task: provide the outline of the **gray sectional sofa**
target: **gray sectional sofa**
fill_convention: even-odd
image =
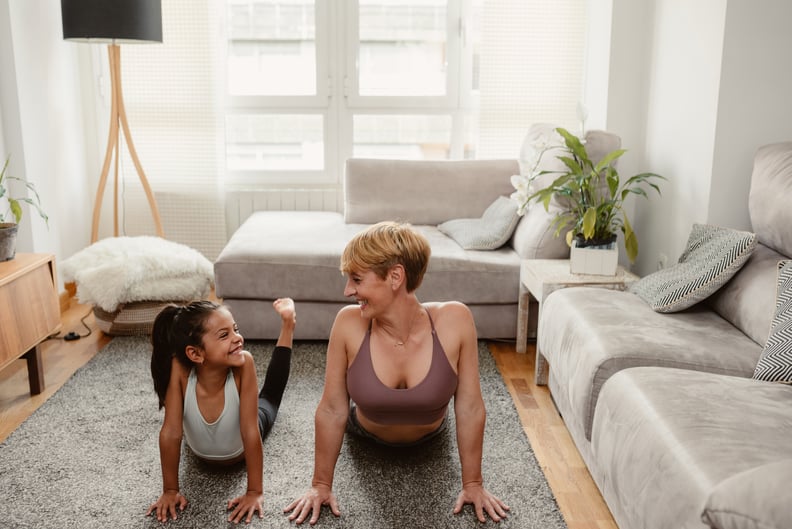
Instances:
[[[749,259],[729,281],[710,297],[683,311],[667,314],[656,312],[635,293],[581,287],[556,291],[543,302],[538,345],[550,365],[549,386],[556,405],[620,529],[792,528],[792,386],[752,379],[770,331],[776,307],[778,264],[792,255],[792,142],[764,146],[756,152],[748,206],[757,243]]]
[[[271,339],[277,336],[280,324],[270,306],[274,298],[292,296],[298,307],[297,339],[327,339],[337,310],[351,302],[343,294],[345,280],[339,270],[341,251],[353,235],[371,224],[385,220],[409,221],[429,238],[432,254],[426,275],[418,294],[422,301],[456,300],[466,303],[474,314],[479,338],[512,338],[516,337],[520,260],[528,258],[565,258],[570,252],[564,241],[554,235],[555,208],[531,207],[519,221],[513,234],[503,246],[494,250],[466,250],[438,228],[439,224],[452,219],[479,218],[494,200],[512,194],[511,176],[520,172],[518,160],[420,161],[365,159],[348,159],[343,180],[344,199],[343,212],[292,211],[260,211],[253,214],[238,228],[215,262],[216,293],[232,310],[243,334],[251,339]],[[596,159],[621,145],[618,137],[602,130],[587,133],[588,148]]]

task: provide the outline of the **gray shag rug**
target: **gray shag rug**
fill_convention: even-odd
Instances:
[[[143,516],[162,488],[157,439],[162,418],[149,374],[150,349],[146,337],[116,337],[23,424],[0,446],[0,528],[150,528],[163,526],[155,518]],[[460,488],[460,470],[452,411],[448,431],[420,449],[385,449],[347,435],[336,467],[334,489],[343,515],[337,519],[325,506],[316,527],[333,528],[481,528],[469,504],[458,516],[451,512]],[[509,518],[498,525],[488,519],[486,527],[553,529],[566,527],[554,498],[535,459],[510,396],[484,341],[479,344],[482,388],[488,413],[484,446],[483,471],[486,487],[512,507]],[[313,466],[313,414],[322,391],[326,342],[296,342],[291,375],[277,421],[264,444],[265,519],[253,518],[252,526],[274,528],[297,527],[281,510],[309,487]],[[246,472],[243,464],[220,470],[208,468],[183,448],[179,483],[190,504],[177,521],[168,521],[167,527],[209,528],[234,526],[227,521],[226,501],[246,490]],[[257,360],[260,383],[275,342],[257,341],[246,344]]]

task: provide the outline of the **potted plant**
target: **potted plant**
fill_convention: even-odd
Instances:
[[[48,223],[48,217],[41,208],[39,196],[33,184],[22,179],[6,174],[10,156],[6,160],[0,173],[0,205],[4,200],[7,204],[7,208],[0,207],[0,261],[6,261],[14,258],[15,254],[17,229],[23,213],[22,203],[26,203],[36,209],[43,220]],[[25,187],[32,192],[33,198],[25,197],[12,197],[8,187],[8,181],[18,181],[24,183]]]
[[[542,175],[553,173],[559,174],[552,183],[543,188],[525,193],[526,186],[522,183],[515,195],[524,202],[521,206],[521,211],[532,201],[541,202],[547,211],[553,197],[563,207],[555,219],[557,236],[563,228],[568,228],[566,239],[573,252],[580,248],[615,248],[619,230],[624,234],[625,251],[632,264],[638,255],[638,241],[624,209],[624,202],[631,193],[648,199],[644,184],[661,193],[655,180],[665,178],[657,174],[648,172],[634,175],[622,181],[614,163],[626,152],[623,148],[611,151],[595,164],[590,158],[583,143],[578,137],[560,127],[555,129],[563,142],[562,153],[556,157],[565,165],[565,171],[535,171],[527,177],[529,184]],[[545,146],[539,156],[548,150],[559,147],[555,144]],[[616,258],[613,262],[613,274],[616,267]]]

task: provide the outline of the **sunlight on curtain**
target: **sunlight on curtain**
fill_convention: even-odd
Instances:
[[[122,45],[122,84],[132,137],[142,165],[156,196],[167,239],[187,245],[200,251],[212,261],[226,243],[224,199],[222,180],[224,168],[223,89],[223,39],[221,35],[225,3],[214,0],[162,0],[163,44]],[[150,210],[128,154],[122,161],[125,178],[124,191],[124,232],[128,235],[152,234],[154,230]]]
[[[578,129],[577,104],[582,99],[586,21],[586,0],[484,0],[481,25],[479,139],[477,158],[516,158],[529,125],[536,122],[549,122],[574,130]]]

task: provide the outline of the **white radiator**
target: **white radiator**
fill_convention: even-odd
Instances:
[[[341,211],[343,203],[340,190],[332,188],[306,188],[304,189],[271,189],[249,190],[229,190],[226,194],[226,229],[229,238],[240,225],[255,211]]]

